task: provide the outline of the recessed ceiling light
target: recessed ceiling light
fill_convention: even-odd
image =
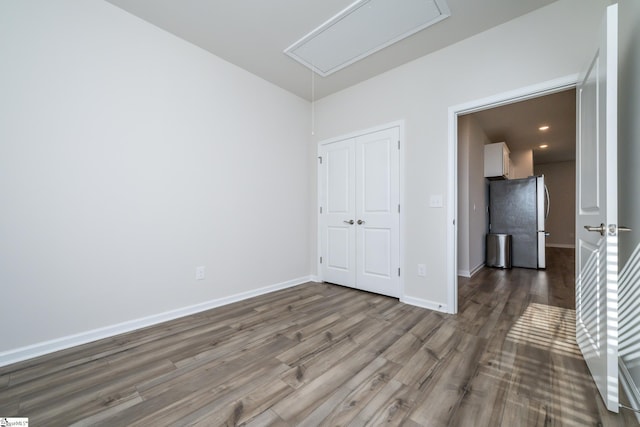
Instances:
[[[321,76],[325,77],[355,62],[450,16],[450,11],[446,0],[409,0],[401,2],[382,0],[357,0],[348,7],[284,50],[285,54],[309,68]]]
[[[543,144],[539,146],[539,148],[544,149],[546,149],[548,146],[548,144]]]
[[[545,125],[540,127],[539,128],[540,131],[545,131],[549,129],[549,126],[548,125]]]

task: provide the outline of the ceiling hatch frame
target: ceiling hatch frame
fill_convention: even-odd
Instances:
[[[412,35],[449,17],[451,14],[446,0],[404,0],[400,2],[393,0],[358,0],[288,47],[282,52],[313,71],[324,78],[382,49]]]

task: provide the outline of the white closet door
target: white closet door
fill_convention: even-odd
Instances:
[[[320,201],[322,212],[319,216],[321,253],[321,272],[324,281],[354,287],[356,282],[356,272],[355,265],[356,261],[355,188],[355,141],[351,139],[320,146],[320,155],[322,162],[319,175],[321,192]]]
[[[373,292],[399,297],[399,152],[398,144],[399,138],[399,128],[393,128],[361,136],[356,139],[356,236],[357,240],[356,283],[358,288]]]
[[[320,270],[324,281],[348,286],[395,297],[400,297],[399,269],[399,128],[395,127],[345,140],[321,145],[319,151],[321,162],[319,169],[319,197],[320,203],[319,228],[321,265]]]

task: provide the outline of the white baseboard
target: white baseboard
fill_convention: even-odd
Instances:
[[[562,248],[568,248],[575,249],[575,245],[573,244],[566,244],[552,243],[548,243],[544,245],[547,247]]]
[[[619,376],[620,382],[629,400],[631,407],[636,408],[640,408],[640,391],[634,381],[631,375],[623,361],[621,357],[618,360],[619,371],[620,375]],[[640,413],[636,412],[635,415],[638,421],[640,422]]]
[[[457,275],[463,277],[470,278],[471,276],[471,272],[468,270],[458,270]]]
[[[447,304],[440,303],[413,297],[409,297],[405,296],[400,298],[400,302],[411,305],[432,310],[446,313],[450,313]]]
[[[321,283],[322,281],[323,280],[318,277],[320,276],[315,275],[311,275],[310,277],[309,275],[309,280],[317,283]]]
[[[481,264],[475,267],[471,270],[458,270],[457,274],[460,276],[467,278],[470,278],[483,268],[486,264],[482,263]]]
[[[481,264],[477,266],[473,269],[471,270],[469,278],[470,277],[471,277],[481,270],[486,266],[484,265],[486,264],[482,263]]]
[[[173,310],[84,332],[55,339],[7,351],[0,353],[0,367],[76,346],[128,332],[204,311],[239,301],[295,286],[315,280],[310,276],[306,276],[261,288]]]

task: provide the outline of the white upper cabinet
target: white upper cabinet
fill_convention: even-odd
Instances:
[[[504,178],[509,179],[511,167],[510,162],[510,151],[507,145],[503,141],[498,143],[488,144],[484,146],[484,177],[495,178]]]

